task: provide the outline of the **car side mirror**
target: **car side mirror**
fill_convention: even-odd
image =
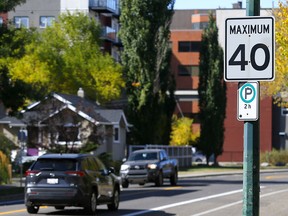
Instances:
[[[114,175],[115,171],[114,167],[110,167],[108,171],[109,174],[113,173]]]
[[[127,158],[123,158],[122,161],[123,163],[127,161]]]

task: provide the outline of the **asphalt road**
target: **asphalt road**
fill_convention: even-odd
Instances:
[[[191,177],[180,178],[178,186],[170,187],[168,180],[163,187],[156,187],[152,184],[147,184],[143,186],[131,185],[128,189],[124,189],[121,194],[121,202],[118,212],[109,212],[106,206],[98,206],[98,215],[113,215],[132,216],[141,215],[170,216],[174,215],[181,216],[197,216],[206,215],[219,216],[227,215],[242,216],[243,201],[242,187],[243,189],[242,174],[236,174],[232,175],[223,175]],[[286,204],[288,199],[288,170],[277,172],[262,173],[260,183],[261,187],[260,198],[260,216],[266,216],[276,215],[279,216],[286,216],[288,211],[288,205]],[[52,207],[41,207],[39,211],[38,215],[85,215],[82,210],[75,208],[69,208],[60,211],[56,210]],[[23,216],[29,215],[26,211],[24,204],[14,204],[12,205],[0,206],[0,215]]]

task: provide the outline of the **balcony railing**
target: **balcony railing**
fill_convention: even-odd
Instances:
[[[118,43],[120,41],[118,37],[117,36],[117,31],[114,29],[110,27],[106,26],[107,27],[103,27],[102,31],[102,35],[104,38],[116,43]]]
[[[89,7],[95,10],[106,10],[116,14],[119,14],[119,0],[89,0]]]

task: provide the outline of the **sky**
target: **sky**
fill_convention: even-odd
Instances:
[[[175,0],[174,10],[175,9],[215,9],[220,7],[221,8],[232,8],[232,4],[235,3],[236,3],[241,0]],[[260,0],[260,7],[263,8],[272,8],[273,6],[273,1],[274,3],[274,7],[277,7],[278,3],[278,0]],[[242,0],[242,7],[242,8],[246,8],[246,0]]]

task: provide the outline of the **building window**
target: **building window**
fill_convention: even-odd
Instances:
[[[195,23],[192,23],[192,29],[195,30],[206,29],[204,28],[208,27],[208,22],[199,22]]]
[[[178,75],[181,76],[199,76],[199,66],[197,65],[178,65]]]
[[[16,28],[21,28],[21,27],[25,28],[29,28],[29,19],[28,17],[18,16],[16,17],[14,17],[14,23]]]
[[[59,144],[80,144],[79,128],[77,126],[70,124],[66,124],[66,125],[58,127],[57,142]]]
[[[119,131],[119,127],[115,126],[114,127],[114,142],[120,142],[120,136]]]
[[[281,108],[281,112],[282,116],[288,116],[288,108]]]
[[[202,41],[179,41],[178,44],[178,52],[200,52],[201,42]]]
[[[55,21],[55,17],[51,16],[41,16],[40,19],[40,28],[47,28],[47,27],[52,25],[53,21]]]

